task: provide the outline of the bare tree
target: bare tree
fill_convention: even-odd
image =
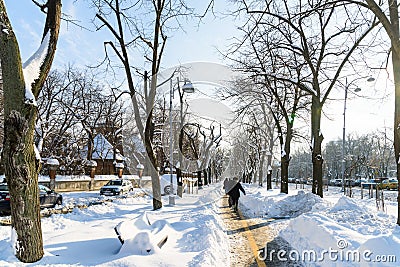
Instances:
[[[345,66],[349,61],[354,51],[359,47],[361,43],[377,24],[376,19],[372,16],[366,18],[358,8],[351,9],[338,5],[333,5],[328,8],[316,8],[314,4],[307,2],[291,5],[287,0],[277,1],[269,1],[263,4],[243,0],[242,2],[244,10],[251,15],[251,19],[255,28],[265,24],[279,35],[289,33],[283,38],[278,39],[278,48],[286,52],[279,53],[283,62],[290,62],[293,54],[297,57],[295,69],[300,71],[295,80],[284,73],[270,73],[269,76],[281,81],[288,82],[311,96],[311,135],[313,171],[313,192],[323,197],[322,168],[323,159],[322,154],[322,147],[323,135],[321,131],[321,121],[322,109],[335,85],[340,82],[339,78]],[[337,16],[344,16],[345,19],[337,20]],[[320,0],[319,4],[328,2]],[[285,54],[290,56],[282,58]],[[366,19],[370,23],[365,23]]]
[[[99,150],[94,143],[95,136],[100,133],[113,145],[114,149],[108,157],[116,158],[117,152],[122,151],[121,136],[121,132],[123,125],[123,118],[126,108],[121,100],[122,93],[116,88],[110,88],[105,84],[101,84],[96,80],[96,76],[87,70],[83,71],[69,66],[63,72],[55,71],[51,72],[44,85],[38,100],[38,104],[39,114],[36,125],[36,136],[38,149],[42,154],[43,157],[54,157],[60,159],[62,169],[79,169],[73,164],[81,164],[81,159],[83,147],[86,147],[85,151],[87,160],[91,160],[93,151]],[[101,158],[103,153],[97,153]]]
[[[214,148],[218,147],[222,137],[222,129],[220,124],[219,127],[219,131],[215,127],[212,122],[207,128],[203,126],[198,123],[186,123],[182,129],[181,127],[181,133],[179,142],[181,149],[186,158],[182,160],[183,164],[188,163],[189,169],[193,169],[197,171],[198,185],[208,184],[209,181],[208,176],[208,169],[212,157],[212,153]],[[204,177],[204,182],[203,184],[202,173]]]
[[[246,136],[248,132],[255,133],[251,136],[248,136],[249,140],[248,142],[252,142],[254,145],[247,148],[251,150],[256,148],[255,154],[257,156],[259,181],[260,186],[262,186],[264,171],[264,160],[267,155],[267,172],[271,165],[275,141],[277,136],[275,133],[276,123],[275,119],[281,120],[281,114],[276,113],[275,118],[271,113],[276,111],[273,107],[270,95],[268,94],[268,90],[264,90],[265,84],[257,84],[253,77],[250,77],[245,79],[237,79],[230,88],[226,88],[222,98],[234,101],[236,106],[235,113],[236,113],[235,124],[246,127],[246,129],[238,127],[237,131]],[[271,176],[267,174],[267,189],[272,189]]]
[[[5,166],[5,172],[10,192],[12,226],[16,233],[16,242],[14,246],[17,258],[23,262],[35,262],[43,257],[43,245],[40,216],[38,185],[38,173],[40,169],[40,159],[34,144],[34,133],[37,114],[36,100],[38,96],[51,67],[55,53],[60,25],[61,11],[61,0],[48,0],[40,8],[46,12],[46,18],[40,48],[28,61],[22,64],[17,40],[6,11],[4,1],[0,0],[0,28],[0,56],[2,69],[4,96],[5,136],[3,154],[3,159]],[[35,68],[33,63],[38,63]]]
[[[65,72],[51,71],[46,79],[38,98],[38,112],[39,112],[36,123],[35,142],[39,151],[43,157],[54,157],[61,156],[66,157],[66,154],[60,152],[60,146],[66,145],[65,141],[70,138],[71,129],[76,126],[77,121],[74,118],[73,110],[64,107],[70,107],[75,101],[77,95],[73,93],[73,73],[70,67]]]
[[[112,36],[113,41],[108,41],[104,43],[106,54],[105,63],[111,62],[109,55],[109,49],[116,55],[124,70],[134,110],[136,125],[147,152],[148,159],[151,164],[150,174],[152,178],[153,196],[153,208],[158,209],[162,207],[160,185],[157,169],[157,164],[151,133],[154,127],[153,116],[153,110],[157,88],[157,75],[160,69],[162,57],[167,39],[167,31],[180,27],[178,18],[191,15],[192,11],[183,0],[163,0],[141,1],[119,1],[104,0],[100,1],[93,1],[93,4],[97,10],[96,18],[100,23],[97,27],[98,30],[105,28]],[[131,58],[129,54],[130,49],[136,47],[141,47],[146,63],[150,65],[150,77],[148,77],[148,72],[140,70],[136,67],[136,72],[143,73],[144,86],[143,95],[138,95],[138,90],[134,84],[135,69],[130,62]],[[143,103],[145,116],[144,121],[143,120],[141,109],[141,103]],[[149,20],[149,13],[154,18]],[[150,87],[147,86],[150,78]]]

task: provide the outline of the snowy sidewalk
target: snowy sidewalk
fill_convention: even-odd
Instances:
[[[267,220],[260,218],[255,218],[247,219],[241,214],[240,209],[237,213],[228,207],[228,197],[224,196],[220,201],[219,212],[225,226],[230,246],[230,257],[231,261],[230,266],[266,266],[264,262],[258,259],[258,250],[264,247],[267,242],[271,241],[273,237],[270,233],[270,229],[268,226],[269,222]]]

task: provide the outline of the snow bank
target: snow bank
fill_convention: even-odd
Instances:
[[[317,261],[319,266],[338,266],[344,264],[347,266],[365,266],[377,266],[378,261],[380,266],[396,266],[393,261],[393,258],[387,259],[391,256],[398,260],[400,259],[400,228],[389,221],[389,215],[371,209],[363,204],[345,196],[341,196],[332,208],[319,209],[318,213],[314,212],[305,213],[291,220],[286,229],[283,230],[278,234],[291,245],[291,249],[301,254],[310,251],[315,252],[316,258],[305,258],[305,262],[316,264]],[[379,257],[392,262],[381,262]]]
[[[145,211],[138,219],[124,221],[118,224],[115,228],[115,230],[122,244],[119,254],[126,255],[151,255],[159,252],[163,245],[167,242],[170,235],[174,235],[175,230],[172,228],[166,220],[158,220],[151,224]]]
[[[203,223],[185,234],[183,238],[185,246],[180,248],[182,252],[201,252],[189,262],[188,266],[230,266],[229,251],[229,246],[226,235],[223,231],[224,229],[221,224],[216,222],[215,219],[218,215],[207,209],[200,217],[195,220],[199,221],[203,221]]]
[[[369,239],[365,243],[360,246],[358,250],[361,251],[370,252],[371,254],[369,257],[373,262],[369,264],[375,263],[378,259],[374,256],[380,255],[379,256],[382,260],[378,261],[380,266],[392,266],[396,265],[394,261],[389,262],[389,257],[396,260],[397,263],[400,259],[400,227],[396,226],[392,233],[388,235],[385,235]],[[363,263],[365,266],[368,261],[369,260],[363,259]]]
[[[298,191],[297,195],[293,195],[281,194],[277,197],[271,197],[267,196],[265,197],[259,192],[254,195],[249,194],[245,196],[241,199],[241,202],[246,208],[251,210],[259,216],[264,216],[272,218],[293,218],[298,216],[306,212],[311,211],[316,204],[322,204],[323,200],[318,196],[309,192],[305,193],[304,191]]]
[[[345,196],[342,196],[334,206],[334,207],[331,208],[331,212],[344,211],[349,210],[358,211],[362,211],[362,208],[358,205],[354,199],[349,198]]]

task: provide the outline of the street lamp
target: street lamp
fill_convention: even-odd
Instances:
[[[342,181],[342,192],[345,192],[345,146],[345,136],[346,116],[346,105],[347,99],[348,89],[351,83],[349,84],[346,77],[345,96],[344,101],[343,120],[343,127],[342,146],[342,153],[341,157],[342,161],[341,161]],[[371,77],[370,77],[366,80],[369,82],[375,81],[375,78]],[[356,93],[361,91],[361,88],[358,87],[353,90],[356,92]]]
[[[173,181],[173,171],[172,167],[173,163],[173,130],[172,109],[172,101],[174,93],[174,89],[172,79],[170,81],[170,99],[169,114],[170,134],[169,147],[170,153],[169,157],[170,165],[170,183],[169,204],[171,205],[175,205],[175,198],[173,192],[174,192]],[[183,92],[188,93],[193,93],[195,89],[190,81],[186,80],[183,86],[182,87]],[[179,89],[179,80],[178,78],[177,85]]]

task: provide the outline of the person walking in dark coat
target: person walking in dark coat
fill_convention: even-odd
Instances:
[[[226,178],[224,181],[223,189],[225,190],[225,194],[228,195],[228,204],[230,209],[232,206],[232,200],[230,194],[229,196],[229,191],[233,188],[236,183],[236,182],[230,179]]]
[[[242,191],[245,196],[246,194],[246,193],[239,181],[236,178],[235,180],[235,184],[230,190],[228,193],[229,196],[231,200],[231,203],[235,211],[237,211],[238,207],[238,202],[240,195],[240,191]]]

